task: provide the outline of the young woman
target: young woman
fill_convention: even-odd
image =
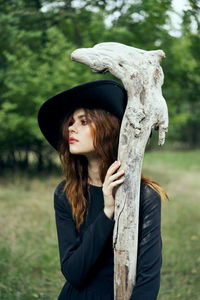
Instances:
[[[114,197],[116,189],[122,184],[126,175],[124,170],[120,170],[120,164],[117,160],[117,154],[121,121],[126,107],[127,97],[125,89],[115,81],[109,80],[98,80],[77,86],[53,97],[46,101],[40,109],[38,116],[39,125],[42,132],[48,141],[59,153],[64,173],[64,180],[57,186],[54,196],[54,202],[60,259],[62,273],[67,280],[58,298],[60,300],[70,299],[75,300],[109,300],[114,299],[113,292],[113,272],[114,268],[113,259],[112,236],[114,225]],[[143,175],[141,176],[138,249],[136,283],[130,299],[135,300],[156,300],[160,285],[160,271],[162,263],[161,214],[161,201],[167,196],[164,190],[156,183]]]

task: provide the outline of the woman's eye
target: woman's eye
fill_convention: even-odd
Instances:
[[[87,125],[88,124],[88,120],[81,120],[81,124],[83,125]],[[71,126],[74,124],[74,121],[70,121],[68,126],[70,127]]]

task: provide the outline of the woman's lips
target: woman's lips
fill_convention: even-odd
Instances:
[[[79,141],[73,138],[71,138],[70,140],[69,138],[69,143],[74,143]]]

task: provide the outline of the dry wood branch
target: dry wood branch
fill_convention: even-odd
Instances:
[[[139,201],[142,164],[147,141],[151,132],[155,127],[159,127],[159,145],[163,145],[165,140],[165,134],[168,128],[168,112],[166,102],[162,95],[161,87],[163,83],[164,76],[160,63],[165,54],[162,50],[148,51],[143,50],[117,43],[108,42],[95,45],[93,48],[83,48],[75,50],[72,54],[72,60],[88,65],[93,71],[103,73],[108,71],[121,80],[128,94],[128,101],[122,122],[121,127],[118,152],[118,158],[121,162],[121,168],[125,170],[125,178],[124,182],[117,190],[115,196],[115,225],[113,239],[113,243],[115,254],[115,268],[114,272],[115,288],[115,299],[120,300],[129,300],[135,283],[137,260],[138,236]]]

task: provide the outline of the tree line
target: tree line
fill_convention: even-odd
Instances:
[[[165,76],[165,82],[163,86],[163,94],[167,102],[169,110],[169,131],[167,137],[167,144],[193,148],[199,147],[200,143],[200,66],[200,8],[197,0],[190,0],[183,11],[180,30],[176,36],[174,32],[169,13],[175,13],[172,4],[172,0],[142,0],[138,1],[88,0],[73,1],[69,0],[9,0],[0,3],[0,127],[0,167],[20,165],[27,168],[32,161],[37,161],[38,170],[52,165],[55,151],[50,148],[40,132],[37,122],[37,113],[41,104],[51,96],[77,84],[96,79],[111,78],[110,74],[106,75],[94,74],[86,66],[72,62],[70,56],[72,51],[80,47],[91,47],[98,43],[110,41],[123,43],[135,47],[147,50],[161,49],[165,51],[167,57],[162,63]]]

